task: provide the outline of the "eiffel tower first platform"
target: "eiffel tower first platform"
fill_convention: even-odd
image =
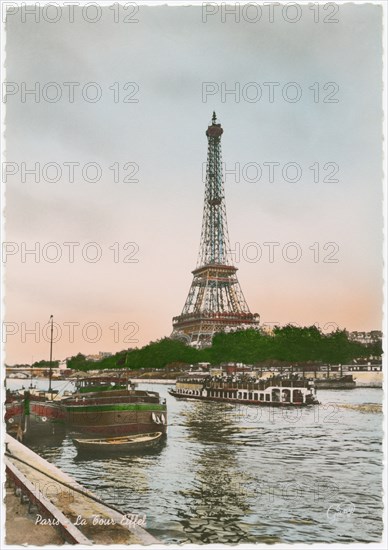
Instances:
[[[237,269],[231,263],[230,245],[227,225],[223,178],[221,150],[221,138],[223,131],[221,124],[217,123],[216,115],[213,111],[212,125],[208,126],[206,133],[208,144],[204,206],[200,249],[196,268],[193,272],[193,280],[184,306],[181,315],[173,318],[173,331],[171,337],[184,340],[192,346],[199,347],[210,345],[214,334],[222,331],[241,328],[259,328],[259,315],[251,313],[245,299],[236,275]]]

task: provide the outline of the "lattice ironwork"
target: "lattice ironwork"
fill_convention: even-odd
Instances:
[[[223,330],[241,328],[252,326],[259,327],[259,315],[251,313],[245,299],[236,275],[237,269],[232,265],[226,213],[222,167],[221,138],[223,131],[221,124],[217,123],[216,115],[213,111],[212,125],[208,126],[206,133],[208,141],[205,194],[200,248],[196,268],[193,272],[193,280],[184,306],[181,315],[173,318],[173,330],[172,337],[181,338],[193,345],[201,346],[210,344],[214,334]]]

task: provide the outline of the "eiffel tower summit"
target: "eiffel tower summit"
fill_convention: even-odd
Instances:
[[[212,123],[206,130],[208,145],[204,206],[200,247],[197,265],[193,272],[193,280],[184,306],[181,315],[173,318],[173,330],[172,337],[181,339],[196,347],[210,345],[214,334],[226,330],[259,326],[259,315],[251,313],[245,299],[236,275],[237,269],[231,263],[230,245],[227,224],[222,167],[221,138],[223,131],[221,124],[217,123],[216,115],[213,111]]]

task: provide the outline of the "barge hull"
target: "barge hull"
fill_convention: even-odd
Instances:
[[[167,413],[165,408],[156,410],[153,406],[151,410],[100,410],[97,406],[96,409],[90,411],[78,410],[67,410],[67,421],[71,432],[88,433],[105,437],[121,435],[121,436],[142,433],[150,433],[156,430],[161,431],[164,435],[167,431]],[[160,423],[153,421],[152,414]],[[162,417],[165,419],[163,424]]]

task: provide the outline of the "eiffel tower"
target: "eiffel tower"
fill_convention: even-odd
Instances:
[[[259,315],[251,313],[245,299],[236,275],[237,268],[232,265],[230,257],[230,245],[227,224],[222,167],[221,146],[222,127],[217,121],[215,112],[213,112],[212,123],[207,129],[208,151],[206,171],[206,181],[201,240],[197,266],[193,272],[193,280],[184,306],[181,315],[173,318],[173,331],[171,337],[181,339],[196,347],[203,347],[210,344],[215,333],[232,329],[252,327],[259,328]]]

